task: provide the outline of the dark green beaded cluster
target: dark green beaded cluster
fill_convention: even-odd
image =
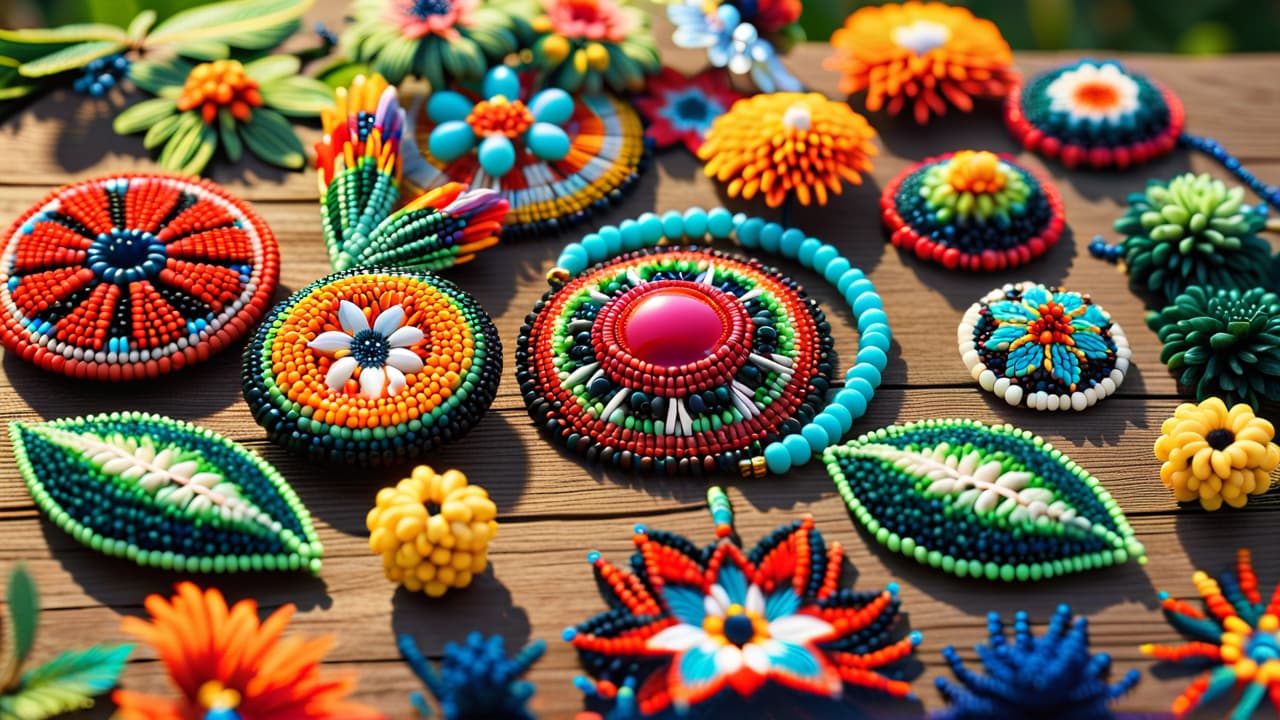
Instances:
[[[1038,580],[1126,562],[1131,558],[1145,563],[1145,552],[1119,507],[1097,479],[1039,437],[1008,425],[989,427],[973,420],[929,420],[906,425],[881,428],[845,445],[826,448],[824,461],[851,513],[883,546],[951,574],[1007,581]],[[983,489],[995,485],[996,476],[973,468],[997,462],[1001,478],[1021,475],[1026,499],[1011,499],[1007,487],[991,490],[996,501],[984,507]],[[928,490],[938,479],[950,477],[959,465],[958,476],[980,477],[981,485],[958,482],[954,494]],[[975,461],[968,467],[963,460],[976,452]],[[948,463],[953,471],[938,470]]]
[[[272,570],[302,570],[319,573],[322,549],[307,510],[278,471],[254,453],[209,430],[161,416],[134,412],[122,412],[41,423],[10,423],[16,461],[35,502],[52,521],[78,541],[92,549],[142,565],[189,572],[224,572]],[[146,450],[134,462],[128,458],[128,447],[151,447],[157,454],[168,449],[172,460],[188,461],[185,484],[213,484],[212,492],[200,496],[201,503],[179,500],[184,482],[169,481],[153,492],[158,464]],[[104,464],[93,460],[108,444],[122,455]],[[226,508],[233,503],[242,510],[233,516]]]
[[[1177,377],[1180,385],[1192,391],[1198,401],[1219,396],[1228,406],[1243,402],[1258,409],[1263,401],[1280,398],[1280,296],[1263,288],[1241,289],[1209,289],[1193,285],[1162,310],[1148,314],[1147,323],[1164,344],[1160,358]]]

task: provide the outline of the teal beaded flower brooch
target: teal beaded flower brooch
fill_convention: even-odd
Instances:
[[[957,331],[958,348],[965,365],[983,389],[1004,399],[1009,405],[1049,411],[1084,410],[1116,392],[1129,368],[1131,352],[1122,328],[1086,295],[1029,282],[994,289],[965,312]]]
[[[745,477],[784,473],[839,439],[866,410],[886,364],[890,335],[882,304],[870,281],[832,246],[773,223],[694,208],[684,213],[650,214],[600,230],[565,248],[550,276],[552,286],[522,326],[516,352],[517,378],[531,418],[562,446],[601,464],[649,474],[736,472]],[[813,268],[842,293],[856,314],[860,338],[854,364],[844,376],[845,386],[828,402],[826,394],[836,376],[829,325],[820,306],[793,280],[758,261],[702,247],[654,247],[662,240],[700,245],[707,239],[736,240],[743,248],[775,252]]]
[[[1058,241],[1065,226],[1062,199],[1051,182],[1016,164],[1011,157],[984,151],[965,150],[928,159],[909,167],[886,186],[880,201],[882,219],[893,245],[946,268],[973,271],[997,271],[1019,266],[1041,256]]]
[[[822,458],[852,514],[878,542],[919,562],[955,575],[1009,581],[1038,580],[1137,560],[1145,564],[1145,551],[1119,507],[1100,481],[1042,439],[1010,425],[989,427],[972,420],[929,420],[906,425],[886,427],[825,451]]]
[[[793,712],[812,703],[817,717],[837,717],[851,711],[845,691],[871,690],[901,699],[910,695],[910,685],[896,673],[884,674],[879,670],[909,656],[921,640],[919,633],[896,633],[900,604],[894,583],[880,591],[855,591],[841,583],[846,559],[840,543],[827,544],[810,516],[777,528],[747,551],[734,534],[732,509],[720,488],[711,488],[708,497],[718,540],[702,549],[683,536],[637,526],[633,541],[637,551],[628,569],[612,565],[595,552],[589,554],[598,586],[610,609],[564,631],[591,677],[577,680],[591,704],[616,707],[620,716],[652,716],[669,711],[717,719],[746,710],[749,717],[765,717],[764,708]]]
[[[38,423],[11,422],[10,429],[16,461],[37,506],[60,528],[92,549],[142,565],[189,572],[222,572],[280,570],[319,572],[322,549],[306,509],[281,475],[260,457],[226,438],[185,422],[143,413],[124,412]]]

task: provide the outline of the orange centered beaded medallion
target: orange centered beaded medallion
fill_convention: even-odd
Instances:
[[[501,95],[487,100],[482,100],[476,103],[466,121],[477,136],[484,137],[491,135],[500,134],[510,138],[515,138],[524,134],[534,124],[534,116],[521,100],[509,100]]]

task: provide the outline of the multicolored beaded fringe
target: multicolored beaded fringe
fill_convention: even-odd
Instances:
[[[1063,202],[1052,182],[1016,164],[1009,155],[967,150],[930,158],[907,168],[885,187],[880,203],[882,220],[894,245],[927,261],[936,262],[949,269],[992,272],[1019,266],[1039,257],[1058,242],[1065,225]]]
[[[713,487],[708,493],[719,539],[702,549],[681,535],[637,526],[633,538],[636,550],[628,569],[612,565],[595,552],[589,554],[599,589],[610,609],[564,631],[564,639],[574,645],[589,676],[575,681],[593,703],[637,710],[646,717],[672,709],[682,715],[695,708],[700,717],[730,717],[729,712],[749,710],[747,716],[761,716],[765,708],[795,712],[798,704],[824,711],[814,717],[835,717],[850,712],[846,688],[875,691],[899,698],[910,696],[910,683],[879,670],[910,655],[921,640],[919,632],[891,641],[900,615],[896,584],[879,591],[857,591],[842,585],[846,557],[840,543],[827,544],[809,516],[777,528],[750,550],[744,550],[732,531],[732,511],[721,489]]]
[[[567,247],[552,274],[552,287],[522,326],[516,354],[517,376],[531,418],[564,446],[594,462],[647,473],[704,473],[738,471],[743,477],[785,472],[839,438],[865,410],[887,361],[889,331],[881,302],[870,282],[832,247],[792,229],[718,209],[708,212],[694,208],[685,213],[650,214],[602,229]],[[755,261],[704,248],[650,248],[661,241],[696,242],[711,239],[736,239],[743,247],[778,252],[814,268],[841,291],[857,315],[860,337],[856,362],[846,376],[846,388],[825,402],[834,374],[830,328],[820,307],[795,281]],[[589,261],[612,259],[587,270]]]
[[[977,577],[1008,582],[1044,579],[1136,560],[1145,564],[1145,551],[1119,507],[1099,481],[1057,449],[1032,433],[1006,425],[989,427],[973,420],[930,420],[873,431],[845,445],[828,447],[822,458],[852,514],[879,543],[918,562],[961,577]]]
[[[10,352],[47,370],[86,380],[121,381],[150,378],[200,362],[241,338],[262,315],[278,283],[279,251],[267,224],[251,209],[211,181],[164,175],[121,174],[86,181],[58,189],[23,214],[8,230],[0,260],[0,339]]]
[[[479,421],[493,399],[501,375],[502,348],[495,326],[476,300],[450,282],[430,272],[361,268],[332,274],[300,290],[274,308],[245,351],[243,397],[273,442],[313,459],[363,464],[385,464],[419,456],[433,447],[461,438]]]
[[[404,178],[411,187],[428,190],[449,182],[460,182],[472,188],[493,188],[510,205],[502,235],[508,240],[560,232],[617,203],[632,189],[649,162],[649,144],[638,116],[628,103],[610,94],[572,95],[572,107],[566,120],[556,125],[568,135],[569,149],[558,159],[545,159],[524,150],[527,140],[516,132],[512,165],[505,173],[495,175],[485,171],[475,150],[448,161],[439,160],[430,150],[432,132],[443,123],[432,121],[425,98],[415,98],[408,107],[408,126],[404,135]],[[521,84],[523,97],[504,107],[535,102],[527,79]],[[475,107],[494,105],[477,94],[465,89],[456,94],[476,103]],[[474,110],[463,116],[467,122],[487,123],[492,121]]]
[[[1027,281],[993,290],[966,311],[957,330],[958,346],[963,362],[982,388],[1004,399],[1009,405],[1049,411],[1084,410],[1116,392],[1130,365],[1131,351],[1122,328],[1086,295]]]
[[[143,413],[124,412],[38,423],[11,422],[9,431],[17,464],[38,507],[60,528],[91,549],[143,565],[187,572],[224,572],[272,570],[300,570],[319,573],[322,549],[309,514],[282,476],[256,454],[217,434],[185,422]]]

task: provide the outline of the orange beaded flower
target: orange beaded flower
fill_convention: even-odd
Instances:
[[[878,151],[870,141],[875,132],[863,117],[851,110],[847,104],[833,101],[817,93],[775,93],[755,96],[739,101],[725,114],[715,120],[697,156],[706,162],[705,174],[727,184],[728,195],[749,200],[761,193],[770,207],[779,207],[793,192],[801,205],[826,204],[829,193],[841,194],[843,180],[855,184],[861,184],[861,173],[872,170],[871,158]]]
[[[883,107],[894,116],[912,101],[915,120],[921,124],[928,122],[931,114],[944,115],[948,104],[966,112],[972,109],[974,97],[1005,97],[1017,77],[1012,68],[1012,51],[993,22],[976,18],[968,9],[936,3],[909,2],[861,8],[848,17],[843,28],[836,30],[829,41],[837,53],[826,61],[825,67],[843,73],[839,88],[851,95],[866,90],[866,108],[874,113]]]
[[[122,720],[188,720],[192,718],[237,718],[241,720],[266,720],[288,718],[299,720],[374,720],[384,717],[377,711],[345,701],[355,686],[353,678],[320,673],[319,665],[332,644],[332,638],[303,639],[298,637],[280,638],[294,611],[294,605],[284,605],[260,623],[255,601],[245,599],[228,608],[222,593],[216,589],[201,590],[191,582],[182,582],[172,600],[153,594],[144,601],[152,621],[132,617],[123,620],[123,629],[152,645],[181,695],[177,698],[157,697],[119,689],[113,696]]]
[[[246,123],[251,117],[251,108],[263,106],[263,100],[259,90],[259,83],[245,73],[244,66],[237,60],[219,60],[198,65],[188,75],[177,102],[177,109],[183,112],[199,108],[205,125],[216,121],[218,111],[222,108],[227,108],[235,119]]]

